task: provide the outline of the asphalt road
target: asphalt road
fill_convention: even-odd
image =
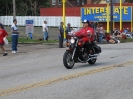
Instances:
[[[9,55],[5,57],[2,56],[2,53],[0,53],[0,99],[133,99],[133,93],[132,95],[133,89],[133,43],[121,43],[119,44],[106,44],[100,45],[102,48],[102,52],[99,57],[95,65],[90,65],[86,63],[84,64],[79,63],[75,64],[74,68],[70,70],[66,69],[63,65],[63,61],[62,60],[63,54],[67,48],[63,48],[59,49],[57,45],[39,45],[23,44],[19,44],[18,50],[19,48],[20,53],[14,54],[11,53],[10,46],[5,46],[8,51]]]

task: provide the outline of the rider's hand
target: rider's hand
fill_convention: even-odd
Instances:
[[[80,39],[78,40],[81,42],[84,40]]]
[[[90,31],[89,35],[91,36],[92,34]]]
[[[87,32],[89,37],[90,35],[91,37],[92,33],[89,29]]]
[[[72,36],[75,36],[75,33],[72,33]]]

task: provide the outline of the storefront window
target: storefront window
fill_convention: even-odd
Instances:
[[[85,1],[83,0],[82,1],[82,5],[84,5]]]
[[[52,5],[56,5],[56,0],[52,0]]]
[[[58,0],[58,5],[61,5],[61,0]]]
[[[77,5],[80,5],[80,1],[78,0],[77,1]]]

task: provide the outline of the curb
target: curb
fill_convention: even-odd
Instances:
[[[50,45],[57,45],[59,43],[41,43],[29,42],[18,42],[18,44],[37,44]],[[11,44],[11,43],[12,42],[8,43]]]
[[[18,44],[37,44],[50,45],[57,45],[59,43],[41,43],[29,42],[28,43],[22,42],[18,42]]]

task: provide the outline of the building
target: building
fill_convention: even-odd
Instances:
[[[107,16],[105,12],[106,12],[106,6],[107,8],[106,0],[92,0],[90,1],[88,0],[83,3],[80,2],[80,4],[76,2],[78,1],[82,1],[80,0],[67,0],[66,5],[67,6],[66,9],[66,16],[74,17],[77,16],[75,17],[80,17],[82,20],[82,16],[83,14],[81,13],[85,11],[82,11],[82,7],[83,8],[87,7],[89,9],[94,8],[90,11],[95,10],[95,13],[91,14],[92,13],[88,14],[88,16],[86,18],[91,15],[92,16],[88,19],[92,21],[98,21],[96,22],[102,23],[106,30],[107,26],[107,22],[105,21],[107,20],[106,16]],[[127,28],[128,27],[131,31],[133,28],[133,20],[132,22],[133,16],[133,12],[132,7],[133,9],[133,3],[127,3],[127,0],[122,0],[123,4],[122,4],[126,10],[122,10],[126,12],[123,13],[123,19],[124,17],[122,24],[123,27]],[[59,6],[58,3],[59,0],[56,0],[56,5],[52,5],[51,8],[41,8],[40,11],[40,16],[62,16],[62,2]],[[120,21],[119,17],[120,19],[119,7],[120,3],[119,5],[119,0],[112,0],[114,8],[113,6],[114,13],[113,18],[114,18],[113,21],[113,27],[116,28],[120,28]],[[51,0],[51,4],[52,4],[52,0]],[[98,9],[102,9],[101,11]],[[101,3],[102,1],[102,5]],[[98,4],[99,3],[101,4]]]
[[[84,8],[87,7],[88,9],[94,9],[93,11],[95,12],[93,13],[87,14],[88,18],[93,21],[96,20],[98,21],[96,22],[102,23],[105,29],[107,28],[107,17],[106,13],[107,9],[106,11],[107,4],[92,4],[94,5],[90,4],[88,4],[84,6]],[[123,3],[122,6],[123,6],[122,13],[122,27],[127,28],[129,28],[132,32],[133,28],[133,20],[132,22],[133,16],[133,8],[132,10],[133,6],[133,3]],[[120,12],[119,8],[120,4],[119,3],[115,3],[113,6],[113,28],[117,28],[120,29]],[[84,15],[83,13],[82,15]]]
[[[69,7],[73,7],[82,6],[86,4],[90,4],[92,0],[66,0],[66,6]],[[49,3],[50,1],[50,6],[53,7],[62,7],[62,0],[50,0]],[[95,0],[93,0],[93,1],[94,1]]]
[[[120,0],[112,0],[113,3],[120,3]],[[126,0],[122,0],[123,4]]]
[[[106,0],[66,0],[66,16],[79,16],[81,15],[80,11],[81,7],[83,7],[89,4],[89,7],[92,3],[92,5],[95,4],[100,4],[98,3],[102,4],[100,3],[104,4],[102,3],[106,4]],[[50,7],[48,8],[40,8],[40,16],[62,16],[62,0],[49,0]],[[119,0],[112,0],[113,3],[119,3]],[[126,0],[122,0],[123,4]]]
[[[98,0],[66,0],[66,16],[80,16],[80,8],[87,4],[95,3],[93,2],[95,1],[100,1]],[[62,16],[62,0],[49,0],[50,6],[49,8],[40,8],[40,16]]]

